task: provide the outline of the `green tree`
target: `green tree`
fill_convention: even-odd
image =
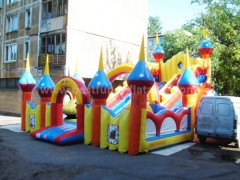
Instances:
[[[186,47],[188,47],[190,55],[190,56],[197,57],[199,56],[198,47],[200,44],[203,37],[203,28],[189,28],[189,26],[185,26],[173,32],[167,32],[164,36],[164,41],[163,45],[162,45],[165,52],[164,62],[171,58],[179,52],[184,51],[185,51]]]
[[[240,96],[240,75],[239,71],[240,65],[240,32],[239,34],[240,26],[240,0],[223,0],[219,1],[213,0],[192,0],[192,3],[197,3],[201,4],[206,5],[206,13],[202,14],[202,23],[206,24],[209,30],[212,34],[211,38],[213,37],[215,41],[212,43],[215,47],[212,58],[212,75],[213,85],[216,91],[222,94],[230,94]]]
[[[161,33],[162,29],[162,23],[159,18],[158,16],[154,17],[153,16],[149,16],[148,21],[148,36],[152,36],[157,34],[155,33]]]

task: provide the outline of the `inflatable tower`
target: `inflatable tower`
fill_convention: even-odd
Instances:
[[[158,81],[161,82],[161,64],[165,55],[165,53],[163,49],[160,45],[158,37],[158,33],[156,33],[156,45],[152,52],[152,54],[155,60],[155,62],[159,64],[159,77]]]
[[[154,83],[154,79],[150,71],[147,67],[145,60],[144,43],[144,36],[142,39],[141,49],[138,62],[127,78],[127,82],[130,89],[132,93],[132,98],[130,112],[129,136],[129,146],[128,153],[131,155],[135,155],[139,153],[140,139],[141,113],[141,109],[146,109],[147,105],[147,95],[149,91]]]
[[[100,133],[101,123],[100,119],[101,115],[101,107],[102,105],[106,105],[106,101],[108,97],[112,90],[112,86],[104,71],[103,60],[102,49],[101,52],[100,57],[98,70],[97,72],[90,82],[88,86],[89,92],[92,98],[93,98],[92,115],[92,144],[93,146],[97,146],[100,145]]]
[[[49,74],[49,59],[47,54],[47,56],[45,68],[44,75],[41,79],[36,88],[37,88],[37,91],[40,97],[40,128],[42,128],[46,126],[45,121],[46,104],[47,102],[51,102],[51,98],[53,90],[55,86],[55,85],[51,78]]]
[[[26,130],[26,102],[32,100],[32,92],[36,85],[36,82],[31,73],[30,70],[29,55],[27,55],[26,65],[26,69],[24,73],[19,80],[18,85],[22,92],[22,98],[21,115],[21,130],[24,131]]]

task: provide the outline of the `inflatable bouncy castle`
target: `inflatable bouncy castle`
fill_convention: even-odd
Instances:
[[[139,61],[134,65],[124,64],[116,67],[106,74],[104,71],[104,66],[102,50],[100,54],[98,70],[90,82],[87,88],[79,74],[73,77],[67,76],[63,78],[55,85],[52,81],[49,72],[48,62],[47,60],[44,75],[37,85],[29,70],[29,60],[27,58],[26,71],[18,82],[22,92],[22,131],[30,131],[31,136],[36,139],[63,145],[78,143],[83,143],[87,145],[97,146],[111,150],[117,150],[122,153],[127,152],[131,155],[135,155],[139,153],[192,140],[194,136],[194,131],[196,107],[201,97],[209,94],[213,96],[215,92],[211,89],[210,62],[210,55],[213,48],[208,38],[206,36],[198,49],[203,56],[201,59],[194,59],[189,57],[188,50],[186,48],[186,54],[180,53],[165,63],[161,62],[164,56],[164,51],[156,38],[157,45],[153,51],[153,56],[157,62],[149,63],[145,62],[144,39],[143,37],[139,57]],[[120,86],[114,89],[111,83],[122,74],[129,74],[125,82]],[[31,101],[31,94],[35,86],[40,97],[40,103],[35,103]],[[66,116],[71,116],[71,121],[68,121]],[[65,99],[67,95],[69,97],[67,103]]]

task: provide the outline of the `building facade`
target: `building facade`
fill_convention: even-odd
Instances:
[[[37,82],[40,80],[43,74],[47,55],[49,55],[50,74],[55,83],[65,75],[73,75],[77,64],[80,73],[85,80],[89,81],[97,70],[101,47],[102,48],[105,67],[106,72],[119,64],[126,63],[134,64],[138,59],[140,43],[143,35],[147,38],[147,0],[115,0],[117,1],[103,0],[99,1],[95,0],[83,1],[85,0],[0,0],[0,101],[5,103],[0,104],[0,113],[20,113],[20,105],[21,93],[18,87],[18,81],[25,69],[27,53],[29,55],[30,63],[30,70]],[[37,92],[34,97],[38,102]]]

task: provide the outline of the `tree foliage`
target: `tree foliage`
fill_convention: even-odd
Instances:
[[[148,36],[152,36],[157,34],[155,33],[161,33],[162,29],[162,23],[159,18],[158,16],[154,17],[153,16],[149,16],[148,21]]]
[[[165,61],[169,59],[173,56],[177,54],[178,52],[185,51],[186,49],[186,47],[188,47],[190,55],[191,56],[195,57],[199,56],[198,47],[200,45],[202,37],[203,37],[203,32],[202,28],[191,28],[191,29],[182,27],[182,28],[179,29],[173,32],[167,32],[164,36],[164,41],[163,45],[162,45],[165,52],[164,62]]]
[[[240,96],[240,32],[240,0],[192,0],[192,3],[197,3],[206,7],[206,11],[196,18],[184,25],[179,29],[173,32],[169,32],[165,33],[164,38],[163,48],[165,52],[165,56],[164,61],[168,60],[174,55],[181,51],[185,51],[186,47],[188,46],[190,55],[194,57],[199,57],[198,47],[203,39],[203,27],[207,26],[208,36],[214,47],[214,50],[211,57],[212,61],[212,84],[214,89],[220,94],[229,94],[237,96]]]
[[[239,71],[240,65],[240,12],[240,0],[223,0],[219,1],[213,0],[193,0],[192,3],[206,4],[206,13],[201,16],[203,23],[207,26],[209,30],[212,34],[211,39],[213,37],[214,41],[213,45],[217,45],[218,49],[215,48],[212,59],[212,72],[213,84],[216,91],[223,94],[230,94],[240,96],[240,75]]]

